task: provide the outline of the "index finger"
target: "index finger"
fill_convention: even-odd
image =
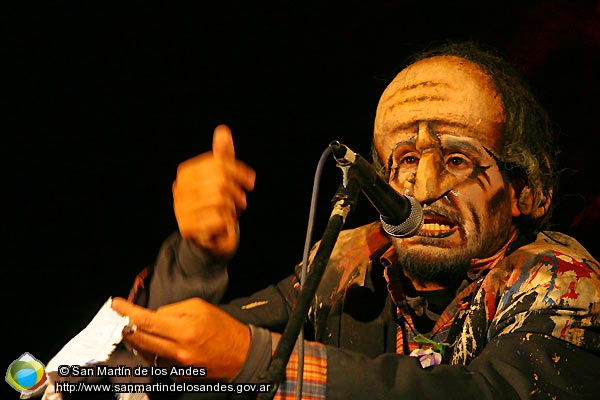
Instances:
[[[112,298],[111,307],[118,313],[129,318],[131,324],[135,325],[135,329],[140,329],[147,332],[155,334],[159,336],[163,336],[164,327],[162,327],[163,317],[158,317],[155,311],[136,305],[122,298]]]
[[[215,157],[222,160],[235,160],[235,153],[232,135],[230,130],[228,126],[224,125],[219,125],[214,129],[213,139],[213,143],[212,147]]]

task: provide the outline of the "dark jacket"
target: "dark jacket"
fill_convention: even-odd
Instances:
[[[399,277],[383,279],[385,267],[388,272],[398,270],[389,256],[390,242],[380,231],[379,223],[341,232],[308,316],[306,338],[327,344],[327,399],[378,398],[494,398],[593,399],[600,393],[600,268],[597,261],[572,238],[556,232],[542,232],[532,243],[521,243],[517,240],[497,257],[476,269],[435,323],[433,341],[447,343],[442,364],[424,368],[408,352],[424,345],[415,341],[415,298],[412,289]],[[214,299],[214,293],[223,293],[223,262],[204,258],[176,235],[165,244],[151,274],[150,293],[156,304],[178,300],[200,293]],[[295,274],[252,295],[221,306],[229,313],[244,322],[279,332],[283,329],[298,296],[299,280]],[[169,290],[174,280],[191,273],[209,278],[201,282],[185,279],[187,288],[175,294]]]

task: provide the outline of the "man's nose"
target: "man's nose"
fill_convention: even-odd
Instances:
[[[457,185],[458,179],[445,168],[445,164],[442,155],[433,147],[422,153],[417,169],[412,192],[416,200],[423,204],[428,204],[432,203],[446,194]]]

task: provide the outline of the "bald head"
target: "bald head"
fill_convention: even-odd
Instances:
[[[381,158],[386,160],[398,140],[398,134],[413,129],[419,121],[454,125],[464,127],[464,133],[483,141],[485,146],[496,151],[502,144],[501,129],[505,118],[502,101],[492,80],[474,63],[465,59],[453,56],[437,56],[419,61],[402,70],[389,85],[381,96],[377,109],[375,122],[374,143]]]

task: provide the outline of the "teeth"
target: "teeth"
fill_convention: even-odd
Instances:
[[[426,223],[428,224],[423,224],[422,229],[424,231],[447,231],[451,229],[450,226],[436,223]]]

